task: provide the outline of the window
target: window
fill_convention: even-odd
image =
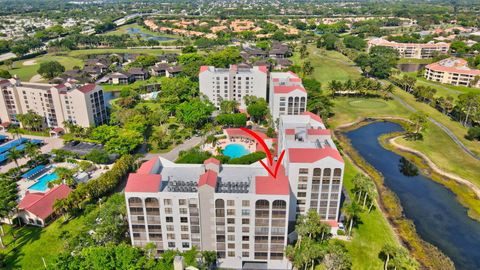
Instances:
[[[250,220],[248,219],[242,219],[242,224],[244,225],[248,225]]]
[[[172,214],[172,208],[165,208],[164,211],[165,209],[165,214]]]
[[[166,217],[166,222],[171,223],[173,222],[173,217]]]
[[[167,235],[167,239],[170,240],[174,240],[175,238],[175,234],[171,233],[168,233]]]
[[[175,242],[168,242],[168,247],[171,248],[175,248]]]
[[[181,223],[188,223],[188,218],[186,217],[181,217],[180,220]]]
[[[189,238],[189,234],[181,234],[181,239],[184,240],[188,240]]]
[[[228,257],[235,257],[235,252],[233,251],[228,251]]]
[[[242,252],[242,257],[249,257],[249,252]]]
[[[188,231],[189,227],[186,225],[182,225],[181,227],[181,231],[185,232]]]
[[[242,214],[243,216],[247,216],[250,215],[250,210],[248,209],[242,209]]]
[[[167,232],[168,231],[174,231],[174,226],[172,225],[166,225]]]
[[[235,215],[235,209],[227,209],[227,215],[231,215],[229,216]]]
[[[228,239],[227,237],[228,241],[235,241],[235,235],[228,235]]]
[[[233,218],[228,218],[227,220],[227,224],[234,224],[235,223],[235,219]]]
[[[182,248],[189,248],[190,246],[191,245],[187,242],[183,242],[182,244]]]
[[[179,201],[179,205],[181,205],[182,206],[187,204],[187,203],[186,199],[180,199]]]
[[[171,205],[172,203],[171,199],[164,199],[164,204],[167,205]]]
[[[227,200],[227,206],[235,206],[235,201],[233,200]]]
[[[249,236],[242,236],[242,241],[249,241]],[[245,247],[244,246],[244,248],[245,248]],[[247,246],[247,248],[248,248],[248,247]]]
[[[248,200],[242,200],[242,207],[249,207],[250,205],[250,201]]]
[[[308,168],[300,168],[299,170],[299,174],[308,174]]]
[[[179,209],[180,213],[181,214],[187,214],[187,208],[181,208]]]

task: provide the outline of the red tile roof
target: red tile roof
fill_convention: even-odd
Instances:
[[[153,158],[143,163],[137,171],[136,173],[141,174],[148,174],[152,173],[152,169],[153,169],[158,160],[158,158]]]
[[[267,66],[258,66],[259,71],[264,72],[262,73],[267,73],[268,71]]]
[[[276,178],[274,178],[270,175],[266,176],[256,176],[255,186],[255,190],[256,194],[275,195],[288,195],[290,191],[289,183],[288,178],[285,174],[285,170],[283,166],[280,166],[278,173]]]
[[[288,71],[288,73],[296,77],[297,77],[299,76],[295,73],[291,71]]]
[[[198,187],[200,187],[207,184],[208,185],[214,188],[216,188],[217,183],[217,179],[218,177],[216,172],[211,170],[207,170],[204,174],[201,175],[198,183]]]
[[[323,121],[320,116],[317,115],[311,112],[306,111],[306,112],[303,113],[303,115],[307,115],[311,117],[314,120],[320,123],[323,123]]]
[[[462,59],[451,60],[451,62],[456,61],[455,65],[449,66],[445,66],[446,60],[450,59],[446,59],[438,62],[427,65],[425,68],[431,70],[440,72],[455,73],[466,75],[479,76],[480,74],[480,70],[468,68],[467,63],[468,62]]]
[[[208,70],[210,68],[207,66],[201,66],[200,69],[200,73],[201,73]]]
[[[337,221],[331,220],[324,220],[326,221],[321,221],[327,224],[331,227],[334,228],[338,228],[339,226]]]
[[[240,136],[252,139],[255,139],[247,133],[242,130],[238,128],[228,128],[224,130],[226,132],[228,136]],[[257,131],[254,132],[261,137],[263,139],[264,139],[269,137],[264,133]]]
[[[331,131],[328,129],[308,129],[307,132],[308,135],[331,135]]]
[[[288,149],[289,159],[290,163],[312,163],[323,159],[327,157],[331,157],[343,163],[344,163],[343,159],[339,152],[335,149],[330,147],[326,147],[324,148],[292,148]]]
[[[148,174],[134,173],[130,173],[125,190],[125,192],[143,192],[154,193],[160,191],[160,188],[162,176],[159,174]]]
[[[207,164],[212,163],[218,165],[220,165],[220,161],[218,159],[211,157],[204,161],[204,164]]]
[[[77,89],[83,93],[87,93],[95,89],[96,85],[94,84],[86,84],[82,86]]]
[[[62,184],[58,186],[51,189],[46,193],[27,193],[19,204],[19,209],[27,211],[44,220],[50,216],[53,212],[53,206],[56,200],[65,198],[69,195],[72,190],[65,184]]]
[[[306,93],[306,91],[302,86],[296,85],[292,85],[288,86],[284,85],[276,85],[278,86],[274,86],[274,92],[277,93],[281,94],[285,93],[289,93],[293,91],[298,90],[303,92]]]
[[[0,80],[0,85],[9,84],[10,84],[10,81],[6,79],[2,80]]]
[[[295,135],[295,129],[291,128],[292,129],[286,129],[285,132],[286,135]]]
[[[60,127],[57,127],[52,130],[52,131],[56,133],[64,132],[64,129]]]

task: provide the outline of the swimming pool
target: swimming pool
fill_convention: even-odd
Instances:
[[[37,182],[28,188],[29,190],[34,191],[38,191],[43,192],[47,190],[48,188],[48,183],[57,179],[58,179],[58,175],[55,173],[48,173],[50,174],[46,174],[39,178],[38,178]]]
[[[240,144],[232,143],[234,144],[228,144],[224,149],[223,154],[231,158],[237,158],[246,155],[250,153],[250,151]]]

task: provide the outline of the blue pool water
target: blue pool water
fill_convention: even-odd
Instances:
[[[49,173],[51,174],[46,174],[39,178],[36,183],[29,187],[28,189],[32,191],[39,191],[43,192],[47,190],[48,188],[48,183],[57,179],[58,179],[58,175],[55,173]]]
[[[231,158],[237,158],[246,155],[250,153],[250,151],[240,144],[234,144],[236,143],[227,145],[223,151],[223,154]]]

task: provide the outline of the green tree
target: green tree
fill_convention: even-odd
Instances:
[[[468,125],[470,121],[475,120],[473,121],[478,121],[478,120],[480,116],[480,94],[476,93],[465,93],[467,94],[462,94],[458,96],[458,100],[457,105],[463,114],[464,116],[463,123],[464,127]]]
[[[184,46],[186,47],[182,48],[182,54],[191,53],[196,53],[197,51],[197,50],[194,46],[190,45],[188,46]]]
[[[180,122],[184,124],[189,127],[196,128],[200,128],[210,119],[211,115],[214,110],[214,106],[210,102],[202,100],[198,98],[196,98],[189,101],[187,101],[179,105],[176,110],[176,115]]]
[[[343,42],[347,48],[350,48],[358,50],[363,50],[366,48],[367,44],[367,42],[362,38],[355,36],[348,35],[350,36],[344,36]]]
[[[16,166],[18,170],[20,166],[19,165],[18,160],[23,157],[22,152],[15,147],[12,147],[7,153],[7,157],[10,161],[14,161],[14,162]]]
[[[201,254],[203,262],[207,269],[210,269],[213,268],[211,267],[216,265],[217,258],[217,254],[216,251],[212,251],[204,250],[206,251],[202,251]]]
[[[143,137],[138,131],[132,130],[128,130],[124,129],[119,132],[118,136],[110,140],[105,144],[105,148],[108,152],[112,153],[116,153],[120,155],[125,155],[130,153],[138,147],[143,141]]]
[[[94,140],[98,141],[103,144],[104,144],[111,139],[117,136],[118,136],[120,128],[118,126],[100,125],[102,126],[95,127],[92,131],[90,135],[90,138]]]
[[[415,112],[417,113],[412,113],[409,118],[410,121],[409,130],[413,139],[417,139],[421,138],[421,131],[426,129],[428,121],[428,118],[426,114],[422,112]]]
[[[105,164],[109,162],[110,160],[108,153],[104,150],[96,149],[94,149],[87,154],[86,154],[84,158],[97,164]]]
[[[358,219],[358,216],[361,210],[360,206],[354,201],[350,202],[345,204],[344,205],[342,209],[347,219],[348,225],[348,236],[350,237],[352,233],[352,231],[354,224],[355,220]]]
[[[52,79],[65,71],[65,67],[62,65],[57,61],[48,61],[46,62],[42,62],[37,72],[39,74],[43,77],[47,79]]]
[[[40,130],[43,125],[44,120],[43,117],[36,113],[32,110],[29,110],[27,113],[23,114],[19,114],[18,113],[17,118],[22,124],[25,128],[36,131]]]
[[[12,78],[11,73],[10,75],[9,71],[2,69],[0,69],[0,78],[7,79],[8,79]]]
[[[244,103],[248,103],[247,107],[247,111],[253,121],[258,123],[259,122],[263,121],[267,116],[269,112],[268,105],[268,103],[262,98],[257,98],[249,96],[245,97],[246,102]],[[249,103],[246,101],[250,99]]]
[[[324,258],[323,263],[325,270],[346,270],[351,269],[352,263],[351,257],[348,252],[344,246],[338,243],[333,243],[335,244],[330,245],[328,249],[327,253]]]
[[[238,101],[232,100],[222,100],[220,104],[220,112],[223,114],[229,114],[234,113],[237,108],[239,105]]]

